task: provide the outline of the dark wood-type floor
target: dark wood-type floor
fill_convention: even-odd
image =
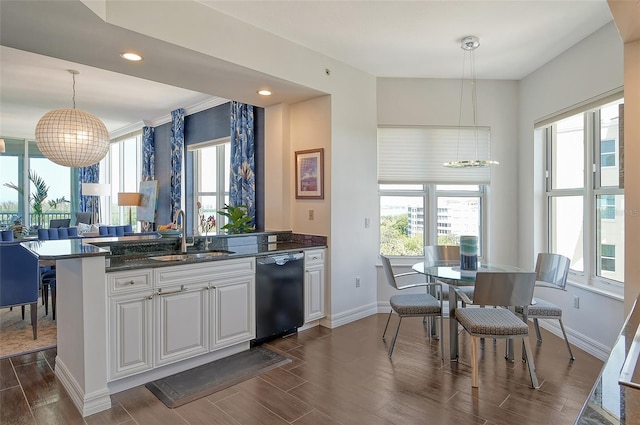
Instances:
[[[292,358],[293,362],[248,381],[175,409],[168,409],[142,385],[112,396],[113,406],[110,410],[82,419],[53,373],[55,352],[51,350],[0,361],[0,424],[125,424],[130,425],[231,424],[358,424],[484,424],[535,425],[572,424],[598,375],[602,362],[574,347],[576,361],[570,364],[563,341],[543,330],[544,343],[533,350],[541,389],[531,390],[526,366],[520,361],[508,364],[504,358],[504,342],[487,340],[482,354],[479,390],[472,391],[470,373],[470,341],[466,334],[461,334],[461,363],[440,362],[437,340],[429,340],[420,318],[404,319],[392,361],[387,358],[387,345],[380,339],[387,315],[378,314],[332,330],[319,327],[274,342],[268,345]],[[520,343],[515,354],[520,356]]]

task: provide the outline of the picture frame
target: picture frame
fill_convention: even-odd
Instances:
[[[137,207],[137,221],[156,222],[155,218],[157,209],[157,203],[158,181],[154,180],[142,181],[139,184],[139,192],[142,194],[140,206]]]
[[[295,168],[296,190],[296,199],[324,199],[324,148],[305,150],[295,152]]]

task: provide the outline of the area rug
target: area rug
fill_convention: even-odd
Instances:
[[[49,314],[45,316],[45,308],[39,300],[38,305],[37,340],[33,339],[29,307],[25,307],[25,319],[22,320],[20,307],[15,307],[11,310],[7,308],[0,309],[0,359],[13,356],[42,350],[55,347],[57,342],[57,334],[56,321],[52,320],[52,313],[49,305]]]
[[[234,355],[167,377],[148,383],[144,385],[169,408],[175,408],[200,398],[214,393],[249,379],[267,371],[291,362],[288,358],[261,346],[258,346]]]

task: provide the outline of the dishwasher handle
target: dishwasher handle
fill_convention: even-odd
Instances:
[[[282,266],[291,261],[298,261],[304,259],[304,253],[298,252],[299,253],[281,254],[276,254],[267,256],[259,257],[256,260],[258,265],[270,265],[274,264],[278,266]]]

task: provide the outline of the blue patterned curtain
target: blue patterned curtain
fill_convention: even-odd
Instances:
[[[171,132],[171,181],[170,194],[171,220],[175,215],[176,211],[181,208],[181,194],[182,172],[184,141],[184,109],[180,108],[171,112],[172,119]]]
[[[77,195],[79,200],[78,211],[83,212],[91,212],[98,217],[100,212],[100,204],[93,199],[93,196],[85,196],[81,194],[82,183],[99,183],[99,163],[97,163],[87,167],[78,168],[78,189]]]
[[[155,152],[154,131],[154,127],[144,126],[142,130],[142,160],[141,181],[149,181],[155,179]]]
[[[248,213],[252,218],[251,225],[255,225],[255,185],[254,136],[254,121],[253,106],[233,101],[231,103],[231,157],[230,190],[230,205],[234,206],[245,205],[248,209]]]
[[[150,181],[155,180],[155,141],[154,137],[155,129],[149,126],[144,126],[142,130],[142,160],[141,181]],[[154,223],[146,221],[141,221],[141,231],[146,232],[154,230]]]

